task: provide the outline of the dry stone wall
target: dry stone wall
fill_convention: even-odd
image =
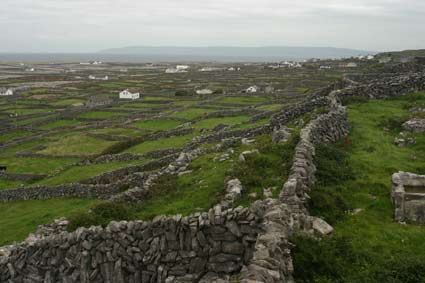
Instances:
[[[80,228],[73,233],[64,232],[4,249],[3,253],[7,255],[0,258],[0,282],[91,282],[107,282],[111,283],[128,282],[197,282],[205,275],[217,274],[231,274],[239,271],[252,255],[260,219],[254,212],[247,208],[241,208],[225,210],[216,207],[206,212],[189,216],[159,217],[152,221],[112,222],[105,228],[100,227]]]
[[[278,199],[268,199],[256,202],[249,208],[227,209],[219,204],[205,213],[198,213],[185,217],[178,216],[168,217],[159,216],[152,221],[111,222],[106,228],[99,227],[81,228],[74,232],[47,233],[33,240],[5,248],[0,253],[0,282],[7,282],[182,282],[218,282],[219,278],[227,280],[230,275],[236,275],[242,283],[265,283],[292,282],[293,267],[290,252],[291,245],[288,240],[293,233],[301,230],[313,233],[326,234],[332,232],[332,228],[323,220],[310,216],[306,207],[309,193],[314,183],[316,169],[314,163],[315,145],[325,142],[333,142],[345,136],[349,131],[346,110],[338,101],[345,96],[364,96],[368,98],[380,98],[403,94],[412,91],[425,89],[423,74],[413,74],[409,76],[399,76],[386,81],[378,81],[365,85],[354,85],[340,91],[334,91],[326,98],[319,97],[303,108],[301,106],[291,113],[280,112],[272,122],[279,126],[308,109],[320,106],[326,106],[330,109],[329,113],[321,115],[311,122],[301,131],[300,140],[296,148],[290,175],[284,186]],[[229,137],[219,134],[197,142],[214,141]],[[256,131],[271,132],[273,126],[269,125]],[[238,183],[234,182],[239,192]]]

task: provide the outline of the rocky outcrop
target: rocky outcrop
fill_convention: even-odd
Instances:
[[[402,125],[404,129],[408,130],[412,132],[419,133],[424,133],[425,131],[425,119],[415,118],[414,118],[407,121]]]
[[[400,172],[392,174],[392,183],[391,198],[392,202],[395,207],[395,220],[401,222],[406,221],[410,221],[422,224],[425,224],[425,175],[420,175],[404,172]]]

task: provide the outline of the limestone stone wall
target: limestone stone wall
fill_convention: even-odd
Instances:
[[[375,99],[399,95],[412,91],[425,89],[423,73],[398,76],[384,81],[376,81],[366,85],[354,85],[339,91],[332,91],[328,97],[317,97],[303,106],[298,105],[292,113],[279,112],[274,118],[272,124],[252,130],[238,132],[239,136],[271,132],[274,124],[279,126],[308,110],[318,106],[328,106],[329,113],[320,115],[305,126],[300,133],[300,140],[296,148],[289,178],[285,183],[278,199],[268,199],[256,202],[249,208],[227,209],[218,204],[207,212],[193,214],[187,217],[176,216],[170,217],[159,216],[152,221],[111,222],[106,228],[99,227],[81,228],[74,232],[45,235],[41,238],[4,248],[0,253],[0,282],[168,282],[217,282],[219,277],[227,279],[229,275],[236,275],[237,279],[244,283],[265,283],[292,282],[293,267],[290,252],[291,245],[288,240],[293,233],[300,230],[323,235],[332,232],[332,228],[321,219],[310,216],[306,207],[309,193],[315,180],[315,171],[314,158],[316,145],[325,142],[333,142],[345,136],[348,132],[347,112],[339,100],[345,96],[362,96]],[[235,133],[220,133],[192,142],[193,147],[202,142],[213,141],[236,136]]]
[[[120,186],[114,184],[104,185],[88,185],[76,183],[69,184],[65,184],[57,186],[42,186],[24,187],[16,189],[6,190],[0,190],[0,202],[10,202],[14,201],[43,199],[60,198],[93,198],[106,199],[120,192],[121,190]]]
[[[313,233],[328,233],[332,231],[332,227],[322,220],[309,215],[306,205],[308,194],[315,180],[314,176],[316,169],[314,163],[315,145],[325,142],[334,142],[347,135],[349,130],[346,109],[338,104],[335,98],[331,96],[330,101],[331,109],[329,113],[321,115],[316,119],[310,122],[300,133],[300,140],[296,147],[292,166],[288,180],[284,185],[278,200],[267,200],[263,203],[264,211],[263,223],[265,230],[260,233],[255,244],[255,251],[252,259],[242,272],[241,277],[243,283],[266,283],[293,282],[292,276],[293,270],[292,260],[290,254],[290,248],[289,237],[296,231],[307,231]]]
[[[260,217],[248,208],[222,210],[219,205],[207,212],[194,214],[189,216],[158,217],[152,221],[111,222],[106,228],[99,227],[81,228],[72,233],[64,232],[6,248],[2,252],[5,256],[0,256],[0,282],[68,282],[94,283],[159,282],[197,282],[204,276],[215,274],[236,274],[252,256],[255,241],[259,228]]]

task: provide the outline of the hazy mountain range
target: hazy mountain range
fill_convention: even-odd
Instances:
[[[166,46],[160,47],[134,46],[132,47],[127,47],[107,49],[91,53],[0,53],[0,61],[53,62],[64,62],[87,61],[101,60],[107,62],[173,62],[206,61],[229,62],[269,62],[285,60],[300,60],[312,58],[343,58],[361,55],[374,54],[375,52],[360,50],[342,48],[326,47],[290,47],[280,46],[258,47],[180,47]]]
[[[221,47],[178,47],[168,46],[160,47],[138,46],[114,48],[99,51],[99,54],[122,55],[132,55],[153,57],[176,58],[191,60],[257,60],[284,60],[289,59],[298,60],[310,58],[339,58],[370,54],[375,52],[360,50],[342,48],[326,47],[291,47],[279,46],[257,47],[229,47],[225,46]]]

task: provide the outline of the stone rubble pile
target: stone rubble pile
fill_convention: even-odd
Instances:
[[[425,119],[415,118],[413,118],[402,124],[403,128],[409,131],[417,133],[424,133],[425,131]]]

